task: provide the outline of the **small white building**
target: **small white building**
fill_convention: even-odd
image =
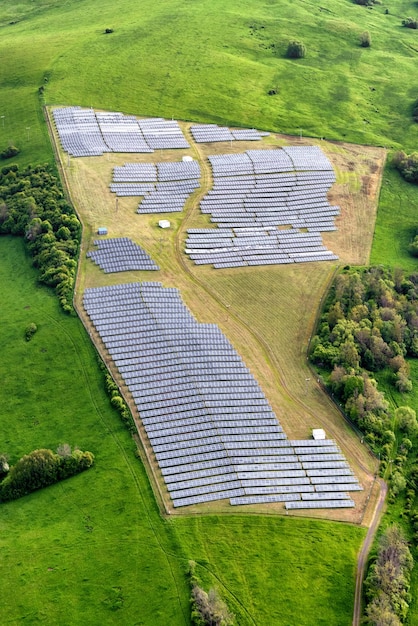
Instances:
[[[189,156],[183,156],[182,159],[183,162],[191,162],[193,161],[193,157]]]
[[[169,228],[170,226],[171,225],[169,220],[167,220],[163,219],[158,222],[159,227],[162,228]]]
[[[324,430],[319,428],[320,429],[313,429],[312,431],[312,435],[313,439],[318,440],[322,440],[326,439],[326,434]]]
[[[105,227],[99,227],[97,231],[97,234],[100,235],[107,235],[108,233],[108,229]]]

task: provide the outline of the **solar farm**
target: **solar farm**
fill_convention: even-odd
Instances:
[[[179,507],[229,498],[230,505],[284,502],[287,509],[338,508],[355,506],[347,492],[360,491],[361,487],[336,443],[332,440],[318,441],[314,440],[292,441],[288,440],[261,389],[240,357],[216,325],[199,323],[183,303],[177,289],[165,288],[158,282],[143,282],[87,289],[84,294],[84,307],[133,398],[174,506]]]
[[[53,108],[53,116],[63,149],[73,157],[99,156],[107,152],[146,153],[151,153],[158,149],[185,148],[189,147],[177,122],[156,118],[151,118],[139,120],[134,116],[128,116],[115,112],[97,112],[92,109],[84,109],[79,107]]]
[[[99,249],[87,253],[87,257],[95,263],[106,273],[120,272],[132,270],[149,270],[154,271],[159,270],[158,266],[143,249],[128,238],[110,238],[93,241]]]
[[[288,438],[255,377],[216,323],[200,323],[182,300],[180,290],[142,277],[137,281],[98,287],[89,282],[82,299],[84,314],[100,340],[98,345],[127,394],[147,450],[150,464],[158,470],[158,481],[169,509],[224,501],[230,505],[279,505],[288,510],[354,509],[361,484],[334,438],[318,441],[305,438]],[[263,266],[339,260],[321,238],[336,232],[335,218],[341,215],[340,207],[327,199],[337,177],[328,156],[316,145],[268,147],[261,142],[269,134],[249,129],[236,130],[212,125],[179,126],[178,122],[101,113],[83,109],[54,110],[55,126],[63,148],[74,156],[91,157],[111,151],[138,153],[137,161],[115,160],[107,186],[107,196],[137,203],[131,221],[157,218],[169,212],[183,216],[189,210],[212,223],[212,227],[186,227],[182,253],[196,272],[208,265],[208,271]],[[122,237],[123,222],[118,227],[118,235],[95,239],[87,255],[104,273],[160,271],[153,254],[159,249],[136,244],[135,237]],[[147,127],[159,128],[161,142],[168,138],[164,148],[143,131]],[[175,151],[194,144],[201,146],[192,158]],[[99,135],[104,139],[100,151],[89,150]],[[75,135],[86,150],[70,151]],[[223,146],[229,148],[237,146],[232,153],[220,154]],[[153,159],[152,150],[161,149],[160,160]],[[136,128],[129,140],[127,127]],[[190,196],[199,191],[193,206]],[[141,133],[143,142],[133,146]]]

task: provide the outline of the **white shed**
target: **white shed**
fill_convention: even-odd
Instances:
[[[162,228],[169,228],[170,226],[170,221],[168,220],[163,219],[158,222],[159,227]]]
[[[318,440],[322,440],[326,439],[326,434],[324,430],[319,428],[317,429],[313,429],[312,431],[312,435],[313,439]]]
[[[183,156],[182,159],[183,162],[191,162],[193,161],[193,157],[189,156]]]
[[[108,229],[105,227],[99,227],[97,231],[97,234],[100,235],[107,235],[108,233]]]

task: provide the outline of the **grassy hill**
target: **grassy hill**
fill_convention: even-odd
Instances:
[[[294,134],[300,133],[360,143],[415,147],[418,127],[411,119],[412,105],[418,94],[413,81],[418,54],[418,31],[401,27],[401,20],[409,15],[418,16],[416,4],[411,0],[393,0],[386,15],[384,2],[369,9],[356,5],[350,0],[324,0],[319,7],[318,2],[270,2],[205,0],[189,3],[178,0],[144,1],[139,4],[134,0],[68,0],[64,2],[56,0],[3,0],[0,21],[0,117],[0,145],[11,141],[22,147],[22,161],[52,159],[39,104],[75,104],[139,114],[218,122],[273,130]],[[306,58],[295,61],[283,58],[288,42],[292,38],[303,39],[307,49]],[[366,30],[372,35],[372,47],[366,49],[359,46],[359,35]],[[269,89],[277,89],[277,96],[267,96]],[[115,29],[112,34],[104,35],[105,28]]]

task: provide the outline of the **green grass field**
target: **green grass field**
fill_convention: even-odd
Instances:
[[[356,555],[365,529],[343,524],[272,516],[200,516],[163,520],[158,511],[143,467],[134,454],[134,445],[108,401],[90,341],[79,321],[61,314],[55,298],[47,289],[38,286],[20,239],[4,238],[0,238],[0,287],[2,310],[0,402],[3,406],[0,451],[9,453],[12,461],[36,447],[56,447],[64,441],[92,451],[96,457],[95,467],[83,474],[0,507],[0,548],[5,573],[0,582],[1,620],[4,624],[38,623],[87,624],[142,624],[148,626],[189,625],[188,594],[185,574],[189,558],[197,562],[199,575],[208,587],[216,585],[238,617],[237,624],[265,626],[287,624],[340,626],[351,623]],[[24,327],[34,320],[39,330],[29,343],[24,340]]]
[[[361,143],[415,147],[418,127],[411,119],[412,104],[418,95],[413,81],[418,53],[417,32],[400,26],[403,17],[418,14],[414,0],[392,0],[388,16],[382,3],[369,10],[348,0],[330,0],[289,3],[272,0],[268,2],[207,0],[186,4],[179,0],[144,1],[139,5],[133,0],[82,0],[61,2],[57,0],[3,0],[0,21],[0,122],[0,146],[10,141],[22,148],[21,161],[50,161],[52,157],[40,104],[76,104],[137,114],[216,122],[267,129],[293,134],[304,134]],[[293,38],[302,39],[308,48],[306,58],[297,61],[285,59],[284,54],[288,41]],[[369,49],[359,47],[359,36],[365,29],[371,33],[372,45]],[[279,90],[276,96],[266,95],[271,88]],[[104,28],[114,28],[113,34],[105,35]],[[44,94],[37,93],[42,85]]]

